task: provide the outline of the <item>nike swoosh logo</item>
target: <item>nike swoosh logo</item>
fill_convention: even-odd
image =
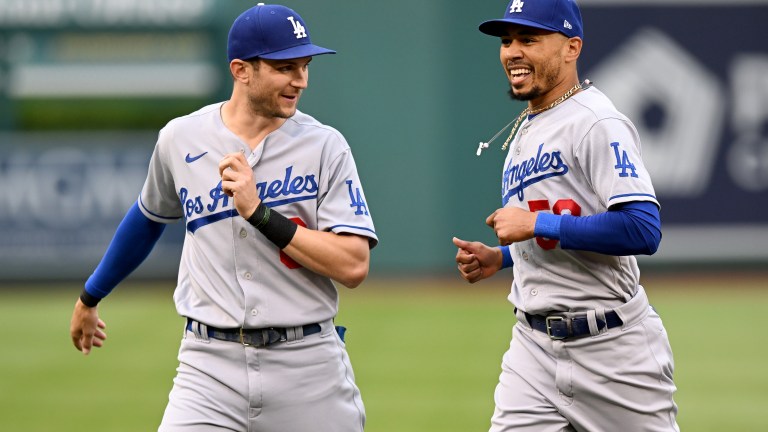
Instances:
[[[187,163],[191,163],[199,159],[208,153],[206,152],[203,153],[197,156],[192,157],[189,153],[186,155],[185,160]]]

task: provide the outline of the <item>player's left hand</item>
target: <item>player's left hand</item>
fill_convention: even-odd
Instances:
[[[247,218],[251,216],[260,202],[253,176],[253,170],[242,152],[226,154],[219,164],[219,171],[222,181],[222,190],[229,196],[234,198],[234,204],[235,208],[242,217]]]
[[[537,214],[534,212],[527,211],[516,207],[506,207],[498,209],[486,218],[486,224],[494,230],[499,240],[499,244],[505,246],[513,243],[527,240],[534,237],[534,230]]]

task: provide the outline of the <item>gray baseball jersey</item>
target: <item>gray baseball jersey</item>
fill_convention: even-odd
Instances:
[[[303,268],[287,256],[236,212],[232,199],[222,192],[218,164],[225,154],[242,151],[253,168],[256,185],[261,200],[268,206],[309,229],[351,233],[367,237],[372,248],[378,241],[349,145],[339,132],[298,111],[279,128],[273,132],[253,151],[224,125],[220,113],[222,103],[217,103],[171,121],[160,133],[139,202],[142,212],[152,220],[165,223],[184,218],[186,233],[174,299],[179,314],[218,328],[239,328],[289,327],[326,321],[336,315],[338,303],[336,288],[330,279]]]
[[[509,299],[518,309],[510,347],[503,357],[502,370],[496,390],[491,432],[559,430],[613,430],[676,431],[674,392],[672,351],[660,317],[649,305],[644,289],[639,284],[639,270],[633,256],[612,256],[583,251],[561,249],[557,240],[536,238],[511,246],[514,262],[514,281]],[[658,205],[650,179],[642,161],[638,134],[629,120],[617,111],[607,97],[595,88],[590,87],[522,124],[513,142],[505,162],[502,191],[504,205],[530,210],[584,216],[605,212],[613,205],[629,201],[650,201]],[[571,340],[552,340],[546,333],[532,329],[524,312],[546,315],[579,310],[585,314],[590,326],[590,336]],[[620,327],[598,329],[597,320],[604,321],[607,309],[617,314],[622,322]]]
[[[541,113],[523,123],[512,142],[505,161],[502,185],[503,206],[514,206],[527,210],[586,216],[604,212],[612,205],[630,201],[651,201],[658,205],[650,178],[643,164],[638,133],[630,121],[616,109],[607,97],[592,86],[575,95],[555,108]],[[610,256],[586,251],[562,250],[556,240],[536,238],[512,245],[514,279],[510,301],[520,309],[533,314],[556,310],[563,311],[614,307],[627,301],[637,292],[639,275],[636,259],[631,256]]]

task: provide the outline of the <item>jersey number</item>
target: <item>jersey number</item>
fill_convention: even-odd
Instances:
[[[573,199],[562,199],[555,202],[554,206],[551,209],[554,214],[559,215],[566,213],[576,216],[580,216],[581,212],[581,208]],[[550,205],[548,200],[532,200],[528,202],[529,210],[533,212],[540,211],[546,211],[550,210]],[[546,250],[552,250],[557,246],[558,240],[543,238],[545,237],[536,237],[537,244],[542,248]]]
[[[284,265],[290,269],[295,269],[302,268],[302,266],[285,253],[282,249],[279,253],[280,260]],[[305,222],[299,217],[289,218],[291,220],[300,226],[305,227],[307,226]]]

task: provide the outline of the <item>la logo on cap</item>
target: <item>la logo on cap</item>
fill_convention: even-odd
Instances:
[[[296,39],[306,38],[307,36],[306,30],[298,20],[295,20],[293,16],[290,16],[286,18],[292,23],[294,31],[293,33],[296,35]]]
[[[511,5],[509,13],[521,13],[524,5],[524,2],[520,0],[514,0]]]

